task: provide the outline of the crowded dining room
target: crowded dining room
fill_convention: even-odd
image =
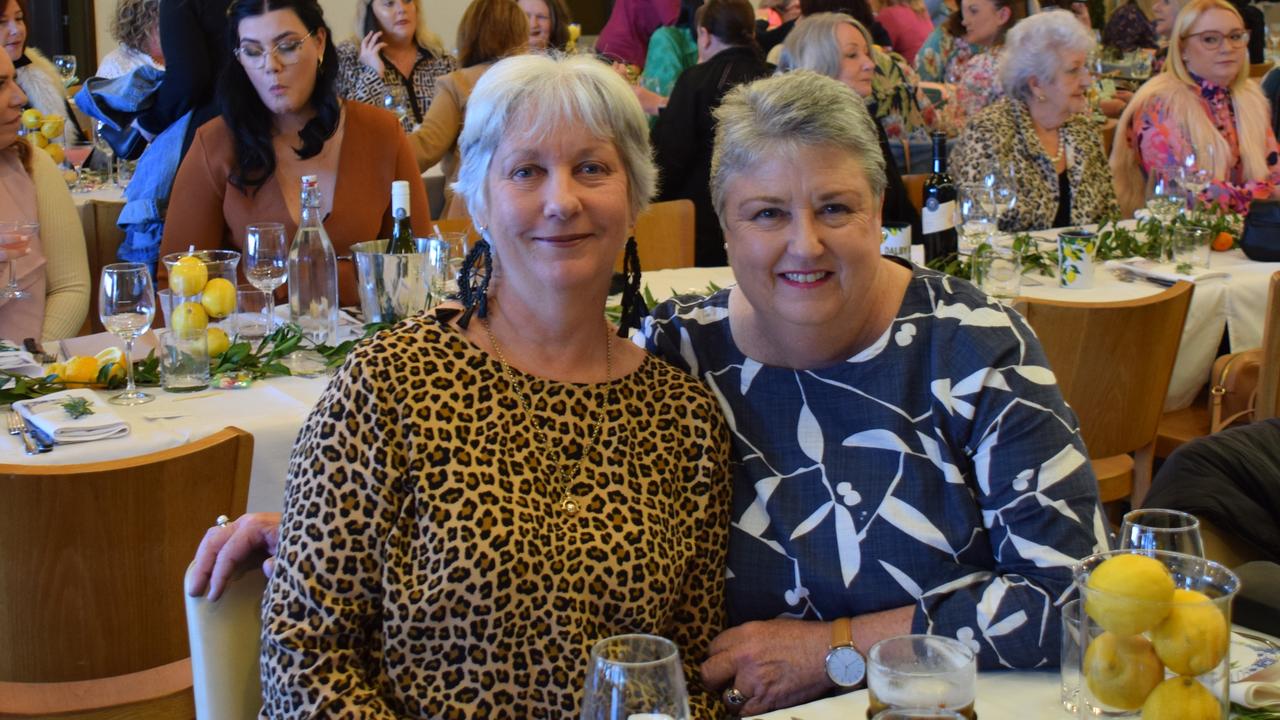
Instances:
[[[0,0],[0,413],[0,718],[235,720],[243,718],[580,718],[587,720],[1089,719],[1280,720],[1280,0]]]

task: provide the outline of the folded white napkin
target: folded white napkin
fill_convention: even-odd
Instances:
[[[56,443],[73,443],[97,440],[127,435],[130,430],[129,425],[92,391],[87,389],[73,389],[44,396],[34,400],[22,401],[12,404],[26,420],[53,438]],[[93,413],[73,420],[59,402],[71,398],[83,398],[87,400]]]
[[[32,377],[42,376],[43,367],[35,361],[31,354],[22,350],[10,349],[12,350],[0,350],[0,369],[7,371]]]
[[[1280,711],[1280,663],[1267,668],[1252,675],[1243,681],[1231,683],[1229,692],[1231,701],[1252,709],[1263,709]]]
[[[1104,263],[1107,269],[1121,268],[1133,273],[1159,281],[1171,283],[1183,280],[1191,282],[1195,282],[1212,278],[1220,278],[1231,277],[1226,271],[1217,271],[1202,269],[1189,274],[1176,272],[1176,264],[1168,263],[1159,263],[1145,258],[1131,258],[1124,260],[1111,260]]]

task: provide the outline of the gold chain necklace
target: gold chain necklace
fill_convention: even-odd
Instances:
[[[572,482],[577,476],[582,462],[597,443],[606,414],[598,407],[593,413],[593,422],[588,442],[577,461],[566,469],[560,461],[560,453],[555,453],[561,495],[558,505],[565,514],[571,517],[577,514],[582,508],[582,502],[570,492]],[[534,425],[535,438],[548,458],[553,455],[551,447],[543,430],[536,423],[531,405],[524,391],[523,383],[519,383],[504,356],[487,320],[481,320],[482,324],[502,367],[505,376],[511,388],[516,395],[530,423]],[[606,385],[612,381],[612,332],[606,326]]]

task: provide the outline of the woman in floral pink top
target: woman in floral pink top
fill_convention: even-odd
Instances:
[[[965,118],[970,117],[1002,95],[1001,87],[996,77],[998,51],[1006,33],[1022,15],[1022,4],[1013,0],[962,0],[959,12],[953,14],[945,25],[940,25],[925,43],[916,58],[917,70],[922,80],[947,83],[955,86],[956,107],[952,112],[952,123],[958,127],[963,125]]]
[[[1277,196],[1280,185],[1280,150],[1270,125],[1270,106],[1257,85],[1249,81],[1246,53],[1249,35],[1237,10],[1226,0],[1192,0],[1177,17],[1170,40],[1168,59],[1164,70],[1140,89],[1118,123],[1120,128],[1110,162],[1122,213],[1128,214],[1145,204],[1145,178],[1153,168],[1194,162],[1211,170],[1216,180],[1205,192],[1205,198],[1244,214],[1252,200]]]

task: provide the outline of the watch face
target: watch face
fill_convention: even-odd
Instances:
[[[826,666],[827,674],[833,682],[842,687],[851,687],[861,682],[865,675],[865,660],[858,651],[850,647],[839,647],[831,650],[828,654],[826,660]]]

